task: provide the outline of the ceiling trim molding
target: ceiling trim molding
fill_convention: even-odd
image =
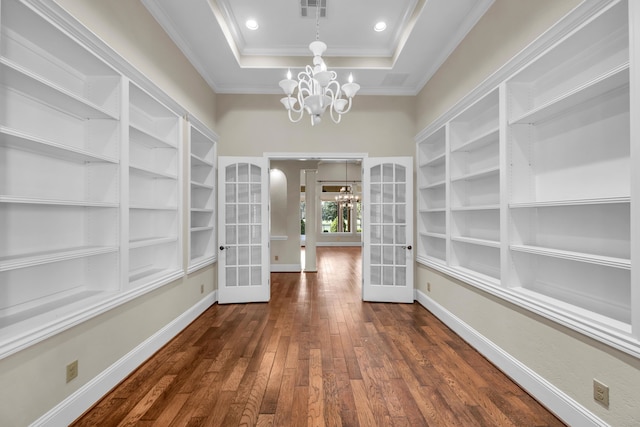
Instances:
[[[493,4],[495,0],[484,0],[477,2],[472,11],[468,14],[460,27],[462,30],[456,32],[456,34],[449,41],[440,52],[441,52],[436,61],[432,62],[432,65],[427,69],[425,74],[416,86],[415,88],[414,95],[417,95],[458,46],[475,26]]]
[[[142,4],[147,8],[153,17],[159,24],[163,30],[183,53],[187,59],[194,67],[211,88],[217,93],[218,92],[218,88],[216,84],[209,76],[210,74],[207,68],[198,60],[198,56],[193,52],[189,45],[179,34],[175,29],[176,27],[170,17],[160,5],[159,3],[152,0],[141,0]]]

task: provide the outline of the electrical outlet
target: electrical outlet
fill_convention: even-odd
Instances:
[[[203,294],[204,292],[204,284],[201,284],[200,287],[200,293]]]
[[[78,363],[77,359],[66,366],[66,382],[68,383],[72,380],[78,376]]]
[[[427,291],[430,292],[431,290],[431,286],[430,282],[427,282]]]
[[[593,396],[596,401],[607,407],[609,406],[609,387],[595,379],[593,381]]]
[[[279,260],[279,256],[277,255],[275,255],[275,261],[278,261]]]

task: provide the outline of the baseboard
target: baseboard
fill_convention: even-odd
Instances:
[[[419,290],[416,290],[416,299],[420,304],[431,312],[514,381],[523,388],[543,405],[569,425],[582,426],[609,426],[604,421],[589,411],[583,406],[495,344]]]
[[[30,426],[57,426],[68,425],[75,420],[138,367],[185,328],[209,307],[217,301],[217,291],[214,291],[201,300],[170,323],[136,347],[131,351],[38,419]]]
[[[302,268],[301,269],[301,264],[271,264],[270,267],[270,271],[273,272],[301,272]]]

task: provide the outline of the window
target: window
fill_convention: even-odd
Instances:
[[[351,209],[345,204],[334,201],[321,201],[321,229],[323,233],[350,233],[354,232],[353,226],[356,232],[361,233],[361,203],[357,202]]]

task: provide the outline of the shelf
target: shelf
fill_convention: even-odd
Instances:
[[[487,177],[497,175],[500,171],[500,167],[493,167],[487,168],[482,170],[470,173],[457,177],[451,178],[451,182],[464,181],[468,181]]]
[[[172,270],[157,268],[150,268],[152,269],[147,269],[130,273],[129,278],[129,284],[133,287],[148,283],[152,281],[163,277],[172,271]]]
[[[74,206],[79,207],[88,207],[111,208],[115,208],[119,207],[119,203],[102,202],[80,201],[66,200],[62,200],[31,198],[22,197],[4,196],[0,196],[0,203],[4,203],[44,205]]]
[[[479,136],[475,138],[465,142],[458,147],[451,150],[452,153],[461,152],[471,151],[479,149],[489,145],[498,143],[499,133],[499,129],[496,125],[496,127]]]
[[[446,265],[446,260],[444,259],[428,255],[425,255],[422,257],[425,261],[441,265]]]
[[[100,162],[118,164],[118,159],[109,157],[70,147],[37,137],[26,134],[11,128],[0,126],[0,146],[20,150],[32,152],[61,159],[80,163],[91,162]]]
[[[626,63],[595,79],[538,107],[511,120],[509,124],[532,124],[541,122],[552,117],[556,117],[566,110],[570,108],[617,89],[628,87],[629,83],[629,64]]]
[[[597,323],[627,334],[631,334],[631,327],[629,323],[617,320],[611,317],[599,314],[599,313],[565,302],[561,302],[556,298],[545,295],[539,292],[522,287],[516,287],[509,289],[513,292],[528,301],[535,304],[540,307],[545,311],[551,310],[564,317],[569,313],[580,318],[586,319],[590,322],[597,322]],[[626,309],[622,308],[623,312]]]
[[[422,186],[418,189],[422,190],[437,189],[435,188],[445,187],[446,183],[447,182],[443,180],[429,185]]]
[[[85,312],[88,308],[102,304],[117,293],[112,290],[95,290],[82,287],[40,298],[25,307],[16,307],[8,314],[0,316],[0,341],[4,337],[16,337],[24,334],[33,335],[38,337],[50,335],[48,331],[51,327],[57,327],[68,323],[75,324],[78,313]]]
[[[563,200],[516,203],[509,204],[509,208],[514,209],[548,207],[575,206],[586,205],[611,204],[628,204],[632,201],[627,195],[622,197],[599,198],[587,199]]]
[[[213,163],[197,156],[195,154],[191,154],[191,160],[192,164],[191,165],[192,167],[196,167],[200,166],[209,167],[213,168]]]
[[[197,182],[191,181],[191,186],[196,189],[214,190],[215,187],[213,185],[205,184]]]
[[[500,241],[496,241],[484,239],[475,238],[459,236],[454,236],[456,237],[451,237],[451,240],[454,241],[471,244],[480,246],[496,248],[500,248]]]
[[[4,58],[0,58],[0,83],[17,92],[23,93],[28,97],[82,119],[118,119],[118,115],[107,111],[100,107],[68,91],[45,80]]]
[[[211,231],[215,228],[212,226],[207,226],[203,227],[193,227],[189,230],[192,232],[198,232]]]
[[[471,276],[493,286],[500,286],[501,280],[492,276],[461,266],[455,266],[456,270],[466,275]]]
[[[440,239],[446,239],[446,234],[442,233],[428,232],[420,232],[420,236],[421,235],[428,237]]]
[[[162,172],[153,171],[146,168],[141,167],[133,165],[130,165],[131,172],[143,176],[155,179],[164,179],[177,180],[178,178],[176,175]]]
[[[158,137],[145,130],[144,128],[133,123],[130,123],[130,129],[131,141],[134,143],[139,143],[148,147],[153,148],[170,148],[177,149],[176,144],[172,141]]]
[[[510,249],[514,251],[528,253],[550,257],[588,263],[615,268],[630,270],[631,268],[631,261],[628,259],[595,255],[571,251],[554,249],[528,245],[511,245]]]
[[[136,204],[131,204],[129,207],[130,209],[139,210],[165,211],[174,211],[178,210],[177,206],[162,206],[156,205]]]
[[[497,205],[479,205],[477,206],[467,206],[455,207],[451,207],[451,211],[454,212],[476,211],[495,210],[499,210],[501,206]]]
[[[177,237],[173,237],[159,237],[147,238],[131,240],[129,243],[130,248],[134,249],[139,248],[158,245],[169,243],[177,242]]]
[[[213,213],[214,211],[213,209],[199,208],[190,208],[191,213],[192,212],[209,213]]]
[[[444,164],[446,159],[446,153],[441,153],[435,157],[428,160],[420,164],[419,163],[419,167],[429,167],[438,166]]]
[[[114,252],[118,252],[118,247],[110,247],[88,246],[58,250],[38,252],[4,257],[0,257],[0,272],[21,268],[25,268],[48,263],[63,261],[71,259],[87,257]]]

